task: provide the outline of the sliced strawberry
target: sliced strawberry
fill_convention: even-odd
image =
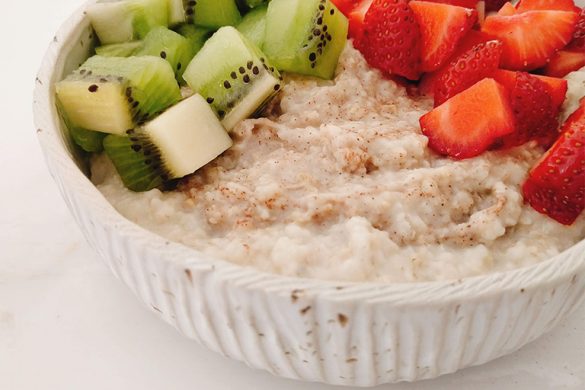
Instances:
[[[365,17],[367,12],[372,4],[373,0],[362,0],[358,5],[348,13],[349,25],[349,37],[354,39],[354,44],[357,49],[361,43],[363,34]]]
[[[577,10],[573,0],[521,0],[516,7],[518,12],[523,12],[541,10],[571,11],[576,12]]]
[[[504,4],[508,0],[485,0],[486,2],[486,10],[487,12],[498,11]]]
[[[434,3],[439,3],[468,8],[475,9],[479,0],[426,0],[426,1]]]
[[[371,66],[386,72],[405,77],[412,80],[417,80],[420,76],[421,50],[421,33],[413,12],[408,5],[408,0],[374,0],[365,15],[363,32],[359,38],[357,46]]]
[[[515,15],[517,12],[516,8],[509,2],[507,2],[500,8],[497,14],[500,16],[508,16]]]
[[[454,96],[475,84],[479,81],[491,75],[498,67],[502,52],[502,45],[500,41],[494,40],[486,43],[480,43],[459,57],[455,58],[445,67],[438,71],[441,73],[434,85],[434,98],[435,106],[438,106]]]
[[[554,145],[531,171],[528,178],[523,187],[524,198],[535,210],[549,216],[562,224],[569,225],[573,224],[585,208],[585,99],[581,99],[580,109],[571,115],[561,130],[561,135]]]
[[[514,131],[514,120],[506,92],[495,80],[488,78],[481,81],[470,88],[455,96],[420,119],[422,131],[429,138],[429,146],[437,152],[458,159],[470,158],[478,155],[487,149],[496,139]]]
[[[331,0],[338,9],[342,13],[347,16],[352,11],[363,1],[361,0]]]
[[[553,56],[548,64],[544,69],[544,74],[548,76],[561,78],[572,72],[580,69],[585,66],[585,50],[580,52],[574,51],[561,50],[554,55]]]
[[[568,50],[582,51],[585,52],[585,7],[580,12],[580,14],[576,29],[572,40],[567,47]]]
[[[555,140],[558,135],[557,131],[558,125],[558,112],[555,112],[548,86],[546,83],[527,73],[523,72],[515,72],[512,78],[507,77],[501,80],[501,84],[506,88],[509,94],[510,104],[513,111],[516,124],[516,128],[515,132],[499,139],[493,147],[498,148],[505,149],[521,145],[531,140],[539,140],[551,144]]]
[[[533,11],[509,16],[494,15],[487,17],[482,27],[482,31],[492,35],[501,40],[504,44],[501,66],[506,69],[529,71],[545,65],[555,52],[563,48],[571,39],[575,30],[577,21],[579,16],[574,12],[558,11]]]
[[[427,72],[434,71],[447,62],[455,51],[458,44],[477,21],[477,11],[471,9],[449,5],[416,0],[410,2],[410,7],[413,11],[416,19],[419,25],[422,36],[422,71]]]
[[[549,94],[555,115],[556,117],[560,112],[561,108],[565,100],[568,87],[568,81],[560,78],[537,75],[532,75],[547,85]],[[510,90],[514,88],[516,82],[517,72],[500,69],[493,73],[492,77],[506,88]]]

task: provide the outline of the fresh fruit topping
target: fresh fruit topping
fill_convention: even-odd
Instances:
[[[499,10],[497,13],[500,16],[509,16],[514,15],[518,12],[517,11],[513,4],[509,2],[506,2]]]
[[[184,10],[184,22],[210,28],[216,29],[225,26],[235,26],[240,22],[241,16],[235,0],[198,0],[194,1],[182,1],[182,5]],[[171,14],[173,13],[171,9]]]
[[[504,69],[529,71],[545,65],[555,52],[565,46],[572,39],[578,17],[577,13],[562,11],[533,11],[509,16],[494,15],[487,17],[481,30],[504,42],[501,65]]]
[[[347,42],[348,20],[334,5],[330,0],[272,0],[269,4],[266,19],[266,30],[263,50],[277,69],[327,79],[333,78],[338,62],[339,57]]]
[[[574,51],[561,50],[553,56],[548,64],[544,69],[544,74],[553,77],[564,77],[572,72],[580,69],[585,66],[585,50],[580,52]]]
[[[518,12],[537,11],[535,10],[570,11],[575,12],[577,9],[575,5],[573,0],[521,0],[516,7]]]
[[[572,40],[567,47],[568,50],[573,50],[578,51],[580,50],[585,52],[585,8],[583,8],[580,13],[579,18],[575,32]]]
[[[445,64],[455,51],[458,44],[462,39],[471,29],[477,20],[477,11],[466,8],[443,4],[424,1],[411,1],[410,6],[420,27],[422,39],[422,61],[421,70],[425,72],[433,71]]]
[[[260,5],[253,9],[244,16],[237,28],[244,36],[262,50],[264,44],[266,27],[267,4],[264,5]]]
[[[498,41],[490,41],[486,43],[480,43],[459,57],[454,59],[444,68],[439,71],[440,75],[434,85],[434,98],[435,106],[438,106],[459,93],[470,87],[479,81],[491,75],[498,67],[502,51],[502,44]]]
[[[440,3],[445,4],[462,7],[474,9],[476,8],[479,1],[480,0],[426,0],[426,1],[434,3]]]
[[[231,147],[232,141],[208,104],[201,96],[196,94],[173,107],[139,129],[127,131],[125,136],[110,135],[104,139],[104,148],[126,186],[133,191],[146,191],[162,185],[171,180],[180,178],[194,172]]]
[[[259,110],[268,99],[272,98],[281,88],[280,74],[268,61],[263,53],[233,27],[221,27],[205,44],[189,65],[183,76],[188,85],[197,93],[201,94],[210,104],[228,131],[232,129],[237,123]]]
[[[370,65],[385,72],[405,77],[412,80],[417,80],[420,76],[421,46],[421,34],[413,11],[408,5],[408,0],[374,0],[365,15],[363,31],[356,45]]]
[[[486,12],[490,12],[497,11],[505,4],[507,0],[485,0],[485,4]]]
[[[555,109],[551,99],[548,85],[544,82],[533,76],[524,72],[513,72],[512,78],[506,73],[503,78],[498,79],[496,74],[495,79],[506,88],[509,95],[510,103],[513,112],[516,125],[516,129],[513,133],[501,138],[495,143],[494,147],[505,149],[521,145],[531,140],[541,140],[550,144],[558,135],[557,131],[558,125],[557,117],[559,113]]]
[[[506,92],[494,79],[486,78],[468,89],[453,97],[443,104],[421,118],[420,122],[423,133],[429,138],[429,146],[437,152],[458,159],[474,157],[488,149],[496,139],[513,132],[515,127],[513,115]]]
[[[362,3],[362,0],[332,0],[332,1],[340,12],[347,16],[361,3]]]
[[[360,4],[353,10],[348,14],[349,24],[349,37],[354,39],[354,44],[357,49],[361,42],[362,44],[362,39],[364,28],[365,17],[370,7],[374,0],[362,0]]]
[[[578,110],[572,114],[562,128],[560,138],[531,171],[528,178],[523,187],[524,198],[533,208],[539,212],[547,215],[559,222],[566,225],[572,225],[585,208],[585,99],[582,99]]]

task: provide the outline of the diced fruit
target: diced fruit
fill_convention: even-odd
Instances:
[[[232,145],[232,141],[205,100],[199,95],[193,95],[170,109],[140,129],[129,130],[125,136],[111,135],[105,138],[104,147],[107,155],[112,160],[126,187],[134,191],[146,191],[160,186],[171,180],[183,177],[196,171],[217,157]]]
[[[585,50],[580,52],[574,51],[561,50],[554,55],[544,69],[544,74],[548,76],[562,78],[572,72],[580,69],[585,66]]]
[[[239,0],[239,2],[243,7],[247,8],[251,8],[251,9],[264,5],[270,1],[271,0]]]
[[[103,141],[107,134],[99,132],[87,130],[81,128],[75,127],[68,127],[71,136],[75,143],[79,146],[85,151],[91,153],[101,153],[103,150]]]
[[[209,37],[213,34],[213,30],[203,27],[197,26],[190,24],[183,24],[175,29],[177,32],[187,39],[190,50],[189,57],[192,59],[201,49]]]
[[[268,8],[265,41],[263,49],[268,57],[278,69],[291,72],[328,79],[333,77],[336,69],[339,57],[347,42],[348,20],[333,4],[330,0],[271,0]]]
[[[225,26],[235,26],[241,21],[241,15],[239,11],[235,0],[193,0],[189,1],[185,0],[169,0],[170,21],[172,25],[183,23],[195,24],[201,26],[216,29]]]
[[[517,12],[516,8],[510,2],[506,2],[499,10],[497,13],[500,16],[508,16],[515,15]]]
[[[164,27],[156,27],[151,30],[144,39],[142,48],[135,53],[136,56],[159,56],[169,62],[179,80],[186,67],[192,59],[191,54],[191,49],[189,46],[189,41],[181,35]]]
[[[585,208],[585,99],[581,99],[580,107],[567,121],[561,129],[561,135],[554,145],[531,171],[529,177],[523,187],[524,198],[535,210],[549,216],[562,224],[569,225],[573,224]]]
[[[102,45],[126,42],[144,38],[151,29],[157,26],[168,26],[168,17],[167,0],[126,0],[124,1],[99,3],[91,4],[86,11],[94,29],[99,38]]]
[[[524,72],[515,72],[513,78],[506,78],[501,80],[509,95],[511,107],[513,111],[516,124],[516,128],[515,132],[499,139],[494,146],[498,148],[509,148],[521,145],[531,140],[541,140],[549,145],[555,140],[558,135],[557,131],[558,125],[558,111],[555,112],[550,94],[548,84],[529,74]]]
[[[498,11],[504,4],[508,0],[485,0],[485,4],[486,12]]]
[[[521,0],[516,7],[518,12],[523,12],[539,10],[548,10],[567,11],[571,11],[575,12],[577,9],[575,5],[573,0]]]
[[[502,51],[502,43],[496,40],[485,43],[480,43],[459,57],[454,59],[444,68],[439,71],[440,73],[434,85],[434,95],[435,107],[439,105],[483,79],[490,76],[498,67]]]
[[[468,8],[475,9],[479,0],[426,0],[426,1],[434,3],[439,3]]]
[[[559,113],[566,97],[568,86],[567,80],[564,79],[533,74],[532,76],[547,84],[549,97],[550,96],[553,107],[555,113]],[[500,69],[493,73],[492,77],[501,84],[508,89],[513,89],[516,82],[517,72]]]
[[[101,56],[108,57],[128,57],[133,55],[143,47],[143,41],[134,41],[132,42],[127,42],[115,44],[106,45],[102,46],[96,48],[96,54]]]
[[[436,70],[447,62],[456,50],[457,46],[462,39],[471,29],[477,20],[477,11],[466,8],[424,1],[411,1],[409,4],[420,27],[422,39],[422,63],[421,70],[425,72],[430,72]]]
[[[183,76],[188,85],[197,93],[201,94],[209,103],[217,114],[228,131],[232,129],[237,123],[255,113],[270,99],[277,93],[281,86],[280,75],[265,58],[264,54],[233,27],[223,27],[211,37],[189,65]]]
[[[423,133],[429,138],[429,146],[437,152],[458,159],[475,157],[488,149],[496,139],[513,132],[515,127],[513,113],[509,104],[506,91],[494,80],[487,77],[470,88],[452,98],[421,118],[420,122]]]
[[[180,100],[180,92],[171,66],[159,57],[131,57],[127,58],[94,56],[85,62],[80,69],[56,85],[56,93],[65,113],[74,126],[90,130],[114,134],[122,134],[127,130],[133,128],[137,123],[144,122]]]
[[[332,0],[332,1],[340,12],[347,16],[363,1],[361,0]]]
[[[504,45],[501,66],[506,69],[515,70],[532,70],[545,65],[555,52],[565,46],[572,38],[578,17],[577,13],[562,11],[532,11],[509,16],[492,15],[486,18],[481,30],[502,41]]]
[[[266,25],[267,5],[263,5],[255,8],[246,14],[240,23],[237,28],[241,33],[259,48],[262,49],[264,44]]]
[[[585,52],[585,8],[583,8],[580,13],[579,18],[575,32],[572,40],[567,47],[568,50],[577,51],[581,51]]]
[[[422,51],[420,30],[413,11],[409,6],[407,0],[373,0],[365,16],[362,34],[358,39],[356,45],[370,65],[385,72],[415,80],[420,77],[420,68]]]
[[[349,24],[349,29],[348,33],[349,37],[354,39],[354,44],[356,48],[359,48],[359,45],[362,41],[362,39],[364,28],[365,17],[370,7],[374,0],[362,0],[360,4],[348,14]]]

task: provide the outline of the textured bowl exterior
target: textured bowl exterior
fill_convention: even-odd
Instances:
[[[84,60],[91,46],[91,29],[81,8],[65,24],[53,40],[38,76],[34,100],[35,122],[48,166],[67,204],[87,239],[112,270],[143,302],[184,335],[221,354],[282,377],[340,385],[369,386],[394,382],[427,379],[484,363],[515,351],[551,329],[577,308],[585,299],[585,240],[553,259],[525,269],[452,282],[384,285],[380,284],[347,284],[290,278],[266,274],[208,257],[194,250],[166,240],[122,218],[83,174],[79,161],[62,132],[62,125],[55,109],[53,84]]]

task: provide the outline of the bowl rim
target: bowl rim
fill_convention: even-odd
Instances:
[[[321,296],[331,300],[340,301],[359,299],[374,303],[388,303],[396,305],[427,305],[434,302],[457,301],[475,299],[497,295],[507,292],[517,292],[574,278],[585,269],[585,239],[552,258],[525,267],[455,280],[392,283],[376,282],[345,282],[313,279],[273,274],[212,257],[197,250],[167,239],[143,228],[121,215],[107,200],[76,165],[62,138],[59,121],[55,106],[53,85],[57,76],[55,70],[64,51],[78,42],[74,40],[81,31],[89,26],[85,11],[86,7],[98,0],[89,0],[74,12],[61,26],[46,52],[36,79],[33,106],[33,114],[37,134],[51,172],[63,193],[66,188],[86,207],[89,214],[105,227],[112,229],[127,242],[133,241],[141,247],[156,251],[162,261],[183,269],[187,273],[191,270],[216,271],[218,278],[228,281],[246,280],[249,288],[287,295],[300,291],[305,296]]]

